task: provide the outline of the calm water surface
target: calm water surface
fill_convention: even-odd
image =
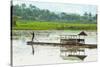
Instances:
[[[32,35],[31,35],[33,31],[29,30],[31,31],[27,31],[21,30],[22,31],[17,30],[19,31],[14,31],[13,36],[13,41],[12,39],[13,45],[12,44],[13,48],[13,64],[14,66],[25,65],[31,65],[46,64],[64,63],[82,62],[91,61],[96,61],[97,59],[97,49],[83,49],[85,50],[85,54],[88,56],[83,60],[81,60],[75,57],[67,58],[68,59],[64,59],[59,55],[61,54],[60,50],[60,46],[48,45],[44,44],[46,45],[40,45],[40,44],[38,45],[34,44],[34,50],[35,52],[33,56],[32,51],[32,50],[31,46],[27,45],[26,41],[27,43],[27,41],[31,41]],[[34,31],[35,33],[35,37],[34,41],[37,42],[53,42],[58,43],[60,42],[60,38],[59,35],[73,35],[78,34],[81,32],[79,31]],[[94,31],[87,31],[85,32],[89,35],[85,37],[86,41],[85,39],[85,43],[90,44],[97,44],[97,33]]]

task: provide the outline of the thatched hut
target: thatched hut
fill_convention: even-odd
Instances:
[[[87,34],[83,31],[78,34],[80,36],[87,36]]]

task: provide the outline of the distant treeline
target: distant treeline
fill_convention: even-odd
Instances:
[[[97,13],[96,15],[92,15],[91,13],[84,12],[84,14],[83,15],[75,14],[67,13],[63,12],[59,13],[56,12],[52,12],[47,9],[41,9],[31,4],[28,6],[27,5],[23,3],[24,4],[19,5],[17,4],[12,6],[13,10],[12,11],[13,15],[12,13],[13,16],[11,17],[15,17],[12,19],[25,20],[40,21],[49,21],[64,22],[73,22],[88,23],[96,23],[97,21],[96,22],[97,18]]]

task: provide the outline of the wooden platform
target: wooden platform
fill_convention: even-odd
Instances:
[[[66,47],[64,46],[68,47],[72,47],[76,46],[82,48],[97,48],[97,44],[76,44],[78,45],[75,44],[71,45],[63,43],[53,43],[41,42],[37,42],[29,41],[28,40],[27,45],[35,45],[33,44],[41,45],[39,44],[43,45],[47,44],[45,45],[60,45]]]

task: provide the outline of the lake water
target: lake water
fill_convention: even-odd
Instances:
[[[44,44],[46,45],[40,45],[40,44],[38,45],[34,44],[34,56],[32,53],[32,47],[28,45],[27,46],[27,41],[31,41],[32,35],[31,35],[33,31],[31,30],[26,30],[28,31],[22,30],[15,30],[14,29],[12,38],[13,54],[13,64],[14,66],[27,65],[34,65],[49,64],[67,63],[80,62],[95,61],[97,60],[97,49],[83,49],[85,50],[85,54],[88,56],[83,60],[81,60],[75,57],[71,57],[71,58],[68,57],[67,59],[63,59],[60,55],[61,55],[60,46],[48,45]],[[80,33],[82,31],[34,31],[35,33],[35,37],[34,42],[47,42],[58,43],[60,42],[60,38],[59,35],[75,35]],[[94,31],[86,31],[86,32],[88,36],[85,37],[85,43],[88,44],[97,44],[97,33]]]

